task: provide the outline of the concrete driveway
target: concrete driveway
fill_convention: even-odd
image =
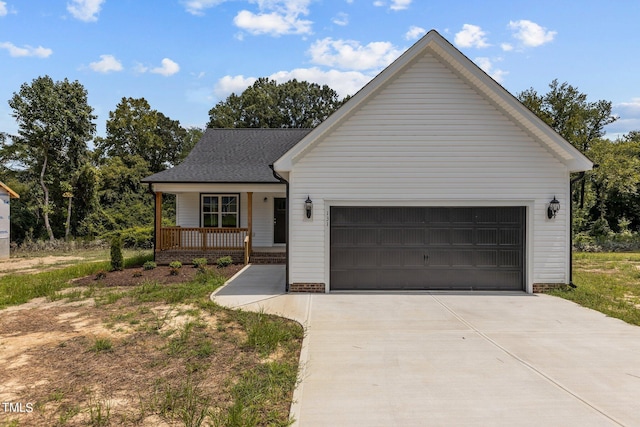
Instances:
[[[520,293],[444,293],[439,292],[379,293],[284,294],[284,266],[251,266],[213,295],[212,299],[223,305],[251,310],[261,309],[301,321],[307,330],[301,357],[301,382],[295,392],[292,415],[299,426],[542,426],[640,426],[640,329],[558,298]]]

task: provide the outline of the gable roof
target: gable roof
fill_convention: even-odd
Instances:
[[[355,111],[397,75],[409,66],[417,58],[428,52],[436,57],[507,116],[540,142],[572,172],[589,170],[594,166],[591,161],[527,108],[516,98],[488,75],[444,38],[436,30],[431,30],[422,38],[373,79],[338,110],[274,163],[275,170],[279,172],[290,172],[298,160],[302,158],[319,140],[346,120]]]
[[[274,162],[308,134],[312,129],[278,129],[256,128],[230,129],[211,128],[206,130],[202,137],[183,162],[172,168],[144,178],[142,182],[153,183],[280,183],[274,177],[270,167]]]
[[[0,181],[0,189],[3,189],[9,194],[10,198],[19,198],[20,196],[14,191],[5,184],[4,183]]]

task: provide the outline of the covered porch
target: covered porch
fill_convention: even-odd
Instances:
[[[231,256],[235,263],[283,264],[286,260],[286,196],[284,184],[264,184],[256,186],[238,185],[178,185],[154,184],[153,189],[155,200],[155,238],[154,253],[157,264],[166,264],[176,260],[185,263],[191,263],[194,258],[206,258],[209,264],[214,264],[219,257]],[[164,194],[174,194],[176,198],[176,225],[163,225],[162,204]]]

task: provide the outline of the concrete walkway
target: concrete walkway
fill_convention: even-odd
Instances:
[[[520,293],[441,293],[437,292],[377,293],[284,294],[284,266],[251,266],[211,297],[224,306],[264,311],[293,318],[303,324],[307,331],[301,358],[301,382],[295,393],[292,414],[299,426],[588,426],[640,426],[640,329],[558,298]]]

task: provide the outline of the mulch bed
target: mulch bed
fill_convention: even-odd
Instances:
[[[141,267],[130,268],[120,271],[103,272],[105,276],[99,275],[93,275],[77,279],[72,282],[74,285],[83,286],[99,285],[108,287],[113,286],[137,286],[143,283],[150,282],[156,282],[162,284],[181,283],[190,281],[194,279],[199,270],[190,265],[185,265],[179,269],[177,275],[171,275],[169,266],[159,266],[151,270],[145,270]],[[235,264],[223,268],[209,267],[205,268],[217,271],[222,275],[230,278],[245,266],[241,264]]]

